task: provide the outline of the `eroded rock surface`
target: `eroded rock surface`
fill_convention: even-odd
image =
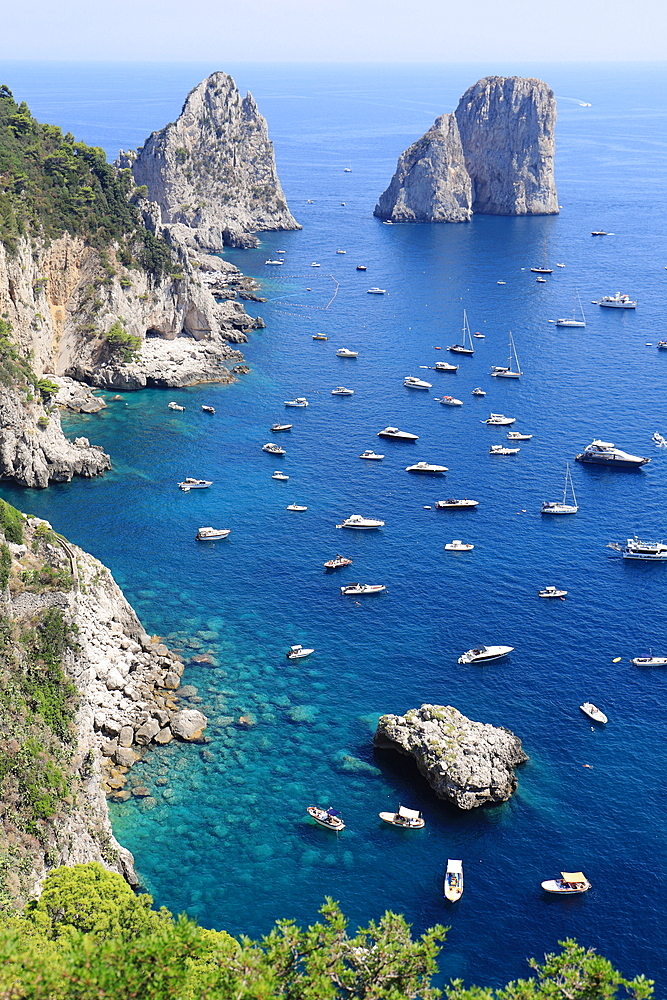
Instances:
[[[421,708],[408,711],[403,716],[385,715],[380,718],[374,740],[375,747],[394,750],[413,757],[419,770],[439,797],[450,800],[462,809],[469,810],[483,805],[500,803],[508,800],[518,786],[514,769],[529,759],[522,748],[521,740],[510,730],[470,720],[453,707],[424,704]]]

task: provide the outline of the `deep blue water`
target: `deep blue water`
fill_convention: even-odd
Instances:
[[[664,621],[665,567],[624,563],[605,545],[633,534],[665,536],[666,457],[650,443],[654,429],[667,433],[664,353],[651,346],[666,335],[667,72],[664,67],[224,67],[253,92],[269,121],[283,187],[303,232],[263,235],[261,249],[227,254],[247,273],[258,276],[269,301],[251,308],[268,322],[243,349],[253,372],[233,385],[127,395],[97,416],[67,417],[67,428],[105,446],[115,466],[104,478],[27,492],[4,484],[3,497],[40,516],[109,565],[147,627],[191,655],[210,652],[213,665],[189,665],[184,680],[198,687],[213,740],[207,749],[178,745],[151,752],[138,771],[159,797],[158,808],[144,813],[134,802],[112,806],[113,824],[158,903],[234,933],[263,934],[279,916],[311,921],[326,894],[338,898],[352,921],[367,921],[388,908],[404,912],[418,931],[439,920],[452,926],[441,960],[444,973],[489,985],[526,973],[525,957],[539,955],[569,935],[598,948],[629,974],[643,972],[666,985],[664,918],[667,674],[632,668],[630,656],[667,649]],[[478,216],[467,226],[384,226],[370,214],[402,151],[477,78],[492,70],[543,76],[559,96],[557,175],[562,213],[556,217],[514,219]],[[408,762],[373,752],[371,740],[378,714],[404,711],[425,701],[452,704],[473,718],[514,729],[530,756],[513,799],[500,808],[462,813],[438,801]],[[5,80],[35,113],[116,154],[176,117],[186,91],[216,66],[38,66],[6,64]],[[540,501],[559,498],[567,461],[598,435],[653,461],[637,474],[572,465],[580,512],[569,518],[541,518]],[[473,330],[486,334],[455,376],[426,371],[458,337],[464,306]],[[517,416],[516,428],[535,434],[514,458],[487,454],[505,433],[480,422],[491,410]],[[588,895],[567,900],[544,897],[539,881],[581,866],[594,885]],[[457,665],[459,652],[480,641],[515,645],[509,661],[482,669]],[[376,813],[401,802],[423,810],[428,824],[422,832],[397,831],[379,822]],[[441,881],[447,857],[463,857],[467,891],[455,909],[442,904]],[[339,838],[314,827],[304,814],[311,801],[340,808],[348,826]],[[504,363],[511,328],[525,374],[519,382],[490,381],[490,365]],[[378,533],[340,532],[333,525],[352,512],[381,517],[387,526]],[[262,454],[271,422],[290,416],[284,460]],[[356,603],[339,595],[341,581],[386,583],[388,593]],[[576,285],[588,317],[586,330],[558,330],[548,321],[570,313]],[[601,310],[590,301],[618,289],[640,299],[636,313]],[[450,467],[444,482],[408,476],[404,467],[421,458]],[[451,495],[476,497],[478,510],[452,513],[424,507]],[[417,445],[380,442],[375,433],[389,423],[419,434]],[[233,529],[225,543],[198,545],[193,534],[204,523]],[[610,716],[606,729],[592,728],[577,706],[590,698]],[[212,478],[212,489],[183,495],[174,485],[185,474]],[[283,650],[294,641],[317,647],[301,666],[286,662]],[[339,550],[354,558],[352,568],[326,576],[321,563]],[[569,589],[566,602],[539,601],[536,590],[551,582]],[[544,257],[555,271],[542,286],[527,269]],[[448,554],[442,546],[456,536],[476,544],[470,554]],[[406,373],[434,382],[429,394],[403,389]],[[310,398],[308,410],[285,410],[282,403],[298,394]],[[387,455],[382,463],[359,462],[360,451],[373,447]],[[258,723],[248,730],[222,723],[250,712]],[[457,410],[433,402],[444,391],[465,400]],[[281,272],[263,265],[280,249],[287,251]],[[357,361],[334,357],[341,345],[359,350]],[[329,395],[339,383],[356,390],[349,399]],[[271,481],[278,466],[291,476],[288,484]],[[308,504],[305,514],[285,511],[291,501]],[[344,755],[358,758],[357,771],[345,771]],[[165,408],[171,398],[187,406],[183,414]],[[372,284],[388,289],[385,297],[366,295]],[[489,392],[483,400],[469,395],[476,384]],[[214,418],[200,412],[202,402],[216,405]],[[599,226],[616,235],[593,240]]]

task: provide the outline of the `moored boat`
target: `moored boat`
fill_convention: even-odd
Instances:
[[[286,451],[278,445],[271,442],[269,442],[263,445],[261,450],[268,453],[281,456],[285,455]]]
[[[614,296],[604,296],[597,302],[601,307],[612,308],[631,309],[635,309],[637,305],[637,300],[632,300],[628,295],[617,292]]]
[[[531,434],[526,434],[516,431],[510,431],[507,435],[507,440],[522,441],[527,441],[532,439],[533,435]]]
[[[408,432],[401,431],[396,427],[389,426],[378,432],[377,436],[389,439],[405,441],[410,441],[410,442],[418,440],[418,436]]]
[[[418,810],[412,810],[400,805],[398,811],[394,813],[386,811],[378,814],[383,821],[392,825],[408,829],[420,829],[425,826],[425,822],[421,814]]]
[[[359,456],[361,459],[378,461],[384,459],[385,456],[380,454],[375,453],[374,450],[367,450]]]
[[[458,658],[458,664],[482,664],[499,660],[505,657],[514,650],[514,647],[498,645],[492,646],[481,646],[475,647],[467,651]]]
[[[595,439],[586,447],[582,453],[576,455],[576,460],[583,463],[597,464],[619,468],[638,468],[650,462],[650,458],[632,455],[619,449],[612,443]]]
[[[185,411],[185,407],[173,401],[168,403],[168,408],[172,410],[179,411]]]
[[[405,471],[416,474],[438,476],[442,475],[448,471],[448,467],[428,463],[422,461],[408,467],[407,466]]]
[[[580,710],[592,720],[604,724],[608,722],[607,716],[592,703],[586,702],[580,705]]]
[[[541,514],[557,515],[574,514],[578,511],[577,497],[575,493],[570,470],[569,463],[566,463],[566,471],[563,496],[563,501],[542,501]],[[572,496],[572,502],[568,504],[567,500],[568,488]]]
[[[611,546],[620,550],[624,559],[628,559],[648,561],[663,561],[667,560],[667,545],[662,541],[644,541],[635,536],[632,538],[628,538],[624,546],[615,544]]]
[[[464,310],[463,317],[463,332],[462,343],[449,346],[447,348],[449,352],[465,355],[474,355],[474,349],[468,320],[466,310]]]
[[[567,595],[567,590],[563,590],[551,585],[545,587],[538,591],[538,595],[540,598],[551,599],[557,598],[564,599]]]
[[[519,378],[522,373],[519,362],[511,331],[509,333],[509,357],[507,366],[492,366],[491,374],[493,377],[506,378]]]
[[[386,294],[386,290],[378,287],[374,287],[367,290],[367,294],[381,295]]]
[[[217,540],[226,538],[231,533],[231,529],[215,529],[211,527],[200,527],[196,535],[196,540]]]
[[[282,432],[286,432],[291,430],[293,426],[292,424],[281,424],[277,423],[270,426],[270,431],[274,433]]]
[[[294,503],[287,506],[285,510],[293,511],[297,511],[301,512],[307,510],[307,506]]]
[[[459,367],[458,365],[453,365],[449,363],[440,361],[435,363],[434,370],[444,372],[454,372],[458,371]]]
[[[656,656],[651,655],[647,656],[634,657],[630,660],[632,664],[639,667],[660,667],[667,666],[667,656]]]
[[[470,543],[465,543],[459,539],[455,539],[450,543],[446,543],[443,548],[447,551],[457,551],[466,552],[474,549],[474,545]]]
[[[326,341],[328,340],[328,336],[324,334],[320,333],[319,333],[312,335],[312,339],[315,340],[322,341]]]
[[[286,657],[289,659],[300,659],[308,657],[314,652],[314,648],[306,648],[299,644],[293,644],[286,653]]]
[[[448,859],[443,889],[445,898],[451,902],[456,902],[462,897],[464,885],[462,861],[458,860]]]
[[[345,829],[345,824],[338,812],[330,808],[326,810],[316,806],[309,806],[307,809],[308,814],[323,828],[339,832]]]
[[[309,404],[306,398],[302,397],[298,397],[292,400],[284,401],[284,405],[288,407],[307,407]]]
[[[373,585],[357,583],[349,583],[351,584],[341,586],[340,589],[342,595],[349,596],[353,596],[374,594],[382,592],[386,590],[386,585]]]
[[[201,407],[202,411],[211,414],[215,414],[216,412],[214,407],[209,405],[202,405]]]
[[[358,358],[358,352],[350,350],[346,348],[341,348],[336,351],[336,357],[347,358]]]
[[[479,387],[475,387],[471,392],[472,395],[476,396],[483,397],[486,395],[486,391],[485,391]]]
[[[485,423],[492,426],[508,426],[513,424],[516,422],[516,418],[508,417],[502,414],[491,413],[489,418],[481,422]]]
[[[180,489],[185,492],[195,489],[201,489],[210,487],[212,485],[212,481],[208,481],[189,477],[177,484]]]
[[[441,501],[437,501],[434,506],[438,509],[460,509],[473,508],[478,506],[479,502],[475,500],[471,500],[466,498],[462,499],[452,499],[454,498]]]
[[[449,406],[458,407],[463,405],[463,401],[452,396],[447,395],[435,400],[442,405]]]
[[[541,887],[547,892],[565,894],[579,894],[584,892],[592,887],[582,872],[561,872],[561,879],[546,880],[541,883]]]
[[[432,388],[432,384],[426,381],[413,376],[405,376],[404,379],[403,385],[408,388],[427,390]]]
[[[275,471],[272,476],[272,479],[280,481],[288,481],[290,477],[287,475],[279,471]]]
[[[354,390],[350,389],[340,386],[332,390],[331,394],[334,395],[346,396],[350,396],[354,394]]]
[[[352,515],[336,526],[338,528],[346,528],[360,530],[370,530],[379,528],[384,526],[385,522],[381,520],[377,519],[366,518],[360,515]]]
[[[511,448],[498,444],[491,446],[489,454],[496,455],[513,455],[519,453],[520,448]]]
[[[338,554],[332,559],[327,561],[323,564],[326,569],[330,569],[332,570],[345,567],[352,564],[353,560]]]

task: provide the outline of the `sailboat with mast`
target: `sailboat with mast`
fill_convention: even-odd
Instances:
[[[586,327],[586,320],[578,290],[575,288],[575,297],[572,318],[563,318],[557,319],[555,325],[559,327],[582,328]],[[578,305],[581,319],[577,319],[577,303]]]
[[[577,501],[571,475],[569,463],[567,462],[563,497],[563,501],[543,501],[541,511],[542,514],[575,514],[578,510]],[[568,503],[568,488],[571,493],[572,502]]]
[[[522,374],[512,334],[510,330],[509,335],[509,353],[508,366],[492,366],[491,375],[495,377],[508,378],[519,378]]]
[[[532,272],[540,275],[553,273],[553,269],[547,266],[547,259],[546,236],[544,242],[544,249],[543,262],[542,266],[531,267],[530,270]]]
[[[466,309],[463,310],[463,331],[462,344],[457,344],[447,347],[447,350],[453,353],[468,355],[474,355],[474,350],[471,333],[467,317]]]

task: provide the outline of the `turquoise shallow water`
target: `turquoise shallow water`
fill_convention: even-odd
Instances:
[[[174,746],[151,752],[136,773],[153,788],[160,804],[146,813],[134,802],[112,806],[114,827],[158,902],[235,933],[263,934],[279,915],[310,921],[326,894],[339,899],[352,920],[366,921],[387,907],[404,912],[418,929],[440,920],[453,926],[441,960],[445,973],[488,984],[524,973],[526,959],[570,935],[597,947],[629,973],[642,971],[665,984],[662,879],[665,862],[665,672],[635,670],[628,657],[667,646],[663,616],[665,568],[622,563],[605,545],[637,532],[647,538],[665,535],[665,457],[650,441],[654,429],[666,433],[665,354],[645,345],[664,337],[665,239],[665,76],[664,69],[519,67],[512,70],[545,77],[559,95],[558,174],[561,216],[529,219],[475,218],[469,226],[384,226],[370,214],[400,152],[489,67],[329,69],[230,67],[267,115],[286,194],[303,232],[264,235],[261,250],[229,252],[230,259],[261,280],[268,302],[251,308],[268,322],[244,349],[253,372],[234,385],[128,395],[95,417],[67,417],[68,429],[106,446],[115,468],[103,478],[28,493],[4,484],[2,496],[42,516],[109,565],[149,631],[166,636],[191,661],[186,673],[211,721],[207,748]],[[451,703],[471,717],[513,729],[530,755],[516,795],[503,807],[463,814],[438,801],[408,762],[371,750],[376,716],[426,702]],[[183,94],[212,67],[41,68],[4,66],[9,84],[35,111],[114,153],[176,116]],[[567,460],[598,435],[653,460],[641,473],[619,473],[572,464],[580,511],[574,518],[542,519],[540,501],[559,497]],[[425,371],[458,336],[463,307],[484,338],[454,376]],[[504,431],[481,424],[491,410],[517,416],[517,428],[535,434],[515,458],[489,456]],[[545,899],[540,880],[581,866],[594,885],[585,898]],[[457,665],[459,652],[482,640],[516,646],[509,661],[482,669]],[[377,812],[402,802],[423,810],[428,824],[421,832],[397,831],[379,822]],[[467,892],[454,910],[443,906],[441,880],[447,857],[463,857]],[[359,462],[361,450],[380,445],[376,431],[391,423],[420,435],[416,446],[382,441],[383,463]],[[339,807],[349,828],[332,837],[304,817],[310,802]],[[505,359],[510,328],[526,375],[517,383],[495,381],[487,373]],[[290,415],[284,460],[261,454],[271,423]],[[636,314],[601,310],[589,301],[620,289],[640,299]],[[570,313],[576,285],[588,315],[586,330],[557,330],[548,320]],[[356,603],[339,595],[341,581],[386,583],[388,593]],[[356,512],[385,519],[381,533],[337,532],[339,519]],[[444,482],[408,476],[404,466],[424,458],[450,467]],[[473,495],[481,505],[472,513],[423,509],[450,495]],[[202,523],[233,529],[226,543],[198,545],[192,536]],[[593,729],[577,708],[589,698],[610,715],[607,729]],[[542,286],[526,269],[542,260],[545,244],[550,262],[565,262]],[[183,495],[174,484],[187,474],[212,478],[211,490]],[[293,641],[317,647],[301,666],[287,663],[283,651]],[[353,557],[352,568],[327,576],[321,564],[338,550]],[[549,582],[569,589],[567,602],[540,602],[535,592]],[[424,376],[435,385],[430,393],[411,393],[401,385],[406,373]],[[449,555],[442,546],[456,536],[476,544],[470,555]],[[281,402],[299,394],[310,398],[308,410],[285,410]],[[465,400],[457,410],[433,402],[443,391]],[[257,723],[248,729],[225,722],[250,713]],[[335,358],[341,345],[359,350],[357,361]],[[349,399],[329,395],[339,383],[356,390]],[[263,262],[286,250],[280,274]],[[588,234],[600,226],[616,234],[597,241]],[[288,484],[271,481],[278,466],[291,476]],[[166,410],[169,398],[186,405],[184,414]],[[309,506],[303,514],[284,510],[292,500]],[[365,294],[372,284],[388,289],[384,298]],[[489,392],[484,400],[469,395],[476,384]],[[216,406],[215,418],[200,412],[202,402]]]

